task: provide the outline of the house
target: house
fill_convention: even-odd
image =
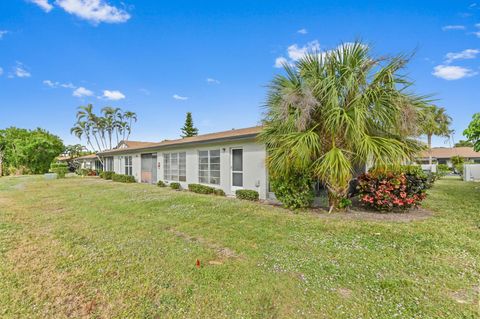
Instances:
[[[453,167],[452,158],[458,156],[462,157],[466,162],[480,163],[480,152],[475,152],[472,147],[457,147],[451,148],[439,147],[435,147],[430,150],[426,150],[421,153],[417,159],[418,164],[426,165],[429,164],[429,159],[431,155],[432,159],[432,164],[446,164],[449,168]]]
[[[166,140],[158,143],[132,144],[96,154],[103,159],[106,171],[113,171],[118,174],[124,174],[134,176],[137,182],[154,184],[158,181],[173,182],[178,182],[186,189],[190,183],[198,183],[221,189],[227,194],[233,195],[237,189],[249,189],[258,191],[260,198],[265,199],[268,195],[268,176],[265,164],[266,154],[266,146],[255,139],[261,131],[261,126],[238,129],[173,140]]]
[[[78,157],[73,160],[76,165],[78,168],[83,169],[101,170],[102,168],[102,164],[96,154],[88,154],[90,155],[86,155]]]

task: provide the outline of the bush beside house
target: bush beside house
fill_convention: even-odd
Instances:
[[[377,169],[361,175],[358,179],[359,200],[365,207],[380,211],[391,211],[395,209],[405,210],[414,207],[418,207],[422,201],[426,198],[426,191],[429,186],[429,180],[427,175],[421,171],[419,167],[409,166],[397,169]]]
[[[121,174],[114,174],[116,173],[112,174],[112,181],[126,183],[134,183],[136,182],[134,176],[127,175]]]
[[[237,190],[235,193],[237,198],[240,199],[248,200],[253,201],[258,201],[259,197],[259,193],[258,192],[254,190],[249,190],[243,189],[241,190]]]

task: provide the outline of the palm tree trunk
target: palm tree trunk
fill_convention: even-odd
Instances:
[[[427,136],[427,141],[429,152],[429,161],[430,171],[432,168],[432,161],[431,148],[432,140],[432,136],[433,135],[429,134]]]

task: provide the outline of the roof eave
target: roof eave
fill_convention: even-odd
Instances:
[[[189,146],[197,144],[199,145],[210,144],[218,142],[233,141],[251,139],[255,139],[259,133],[250,133],[252,134],[247,134],[239,136],[233,137],[226,137],[211,139],[203,141],[196,141],[167,145],[160,145],[140,148],[119,150],[103,152],[97,153],[98,156],[103,156],[116,155],[137,153],[145,151],[152,151],[171,148],[176,148],[185,146]]]

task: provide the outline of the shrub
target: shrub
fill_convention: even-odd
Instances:
[[[199,184],[188,184],[188,187],[189,191],[202,194],[213,194],[215,190],[213,187],[211,187]]]
[[[403,210],[413,207],[417,207],[426,196],[426,190],[428,187],[428,179],[427,175],[420,171],[407,168],[401,168],[391,171],[377,170],[361,175],[358,179],[358,187],[360,194],[360,201],[366,207],[381,211],[390,211],[396,208]]]
[[[219,196],[226,196],[225,192],[221,189],[214,189],[214,195]]]
[[[253,190],[237,190],[236,193],[236,197],[240,199],[248,200],[253,201],[257,201],[259,198],[259,194],[257,191]]]
[[[89,169],[77,169],[76,172],[76,174],[83,176],[97,176],[97,172],[95,170]]]
[[[107,180],[111,180],[114,173],[115,175],[115,172],[111,171],[105,171],[104,174],[105,177],[103,177]]]
[[[50,172],[55,173],[56,173],[58,178],[64,178],[65,176],[68,172],[68,164],[64,162],[52,162],[50,166]]]
[[[314,199],[313,180],[306,174],[297,174],[289,177],[271,178],[271,186],[276,197],[286,207],[291,209],[306,208],[310,207]]]
[[[177,182],[172,182],[171,184],[170,182],[170,187],[175,190],[180,190],[181,188],[181,184]]]
[[[462,176],[463,176],[464,169],[464,165],[463,163],[459,163],[454,165],[455,171],[457,173]]]
[[[160,180],[160,181],[157,182],[157,186],[160,187],[165,187],[168,186],[164,183],[166,182],[164,182]]]
[[[135,179],[134,176],[127,175],[121,174],[114,174],[116,173],[112,174],[112,178],[111,179],[116,182],[129,183],[135,183]]]
[[[113,179],[112,178],[112,175],[115,174],[114,172],[110,171],[103,171],[99,173],[99,176],[104,179],[109,180]]]
[[[437,167],[437,172],[441,177],[445,176],[452,171],[451,170],[446,164],[438,164]]]

